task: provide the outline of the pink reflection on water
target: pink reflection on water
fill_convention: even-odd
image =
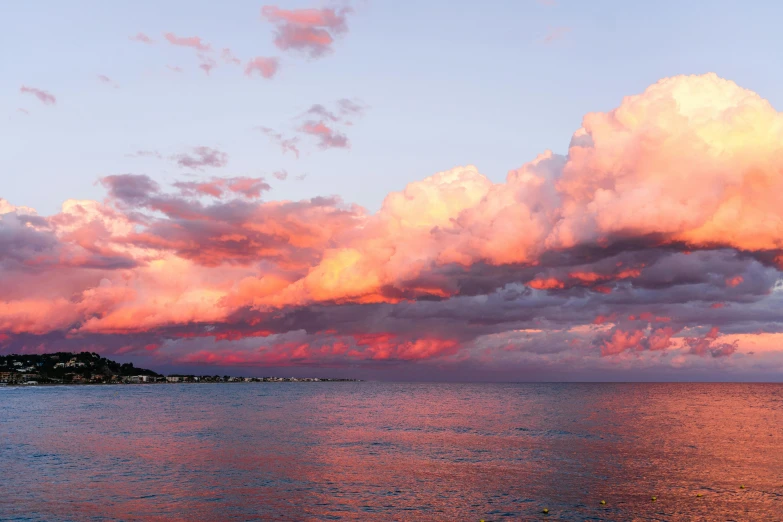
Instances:
[[[783,387],[778,385],[577,385],[450,385],[358,383],[354,384],[270,384],[92,387],[4,391],[0,405],[0,438],[9,470],[0,477],[2,511],[16,516],[33,515],[46,520],[100,518],[131,520],[224,520],[228,519],[321,520],[459,520],[535,519],[546,506],[552,518],[580,520],[589,516],[611,520],[640,519],[775,519],[783,506],[783,442],[779,428],[783,423]]]

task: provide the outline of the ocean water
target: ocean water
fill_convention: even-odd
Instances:
[[[260,383],[0,388],[0,520],[416,520],[783,520],[783,384],[417,384],[373,383]]]

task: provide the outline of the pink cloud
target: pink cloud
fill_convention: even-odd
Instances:
[[[277,32],[275,42],[276,46],[282,50],[293,50],[302,51],[315,58],[320,57],[331,51],[335,35],[347,32],[346,16],[352,12],[350,8],[336,10],[331,8],[317,9],[303,9],[289,10],[281,9],[275,6],[263,6],[262,11],[262,17],[277,26]]]
[[[202,54],[200,52],[198,56],[200,63],[198,67],[201,69],[209,76],[212,70],[217,66],[217,62],[212,58]]]
[[[183,68],[178,66],[176,66],[166,65],[167,68],[172,71],[177,73],[181,73],[183,72]]]
[[[621,330],[615,330],[611,337],[605,340],[601,348],[601,354],[605,356],[612,355],[616,355],[624,351],[631,349],[640,349],[640,343],[644,337],[644,332],[640,330],[625,331]]]
[[[286,23],[304,27],[322,27],[327,28],[337,33],[347,32],[346,15],[352,11],[347,8],[340,10],[335,10],[330,8],[320,9],[302,9],[290,10],[280,9],[275,6],[264,6],[262,9],[262,16],[272,23]]]
[[[201,169],[204,167],[209,167],[218,168],[226,166],[228,162],[228,155],[224,152],[213,148],[202,146],[192,148],[192,154],[186,153],[177,154],[173,157],[179,166],[185,168],[190,168]]]
[[[147,44],[153,44],[154,40],[152,39],[144,33],[143,32],[139,32],[134,36],[130,36],[129,38],[130,40],[139,42]]]
[[[335,109],[330,109],[321,104],[314,104],[297,118],[297,120],[305,119],[305,121],[298,124],[297,131],[302,134],[318,138],[317,144],[320,149],[339,148],[350,148],[349,140],[340,127],[353,125],[349,118],[362,116],[365,110],[365,106],[355,100],[341,99],[337,101]]]
[[[283,170],[273,172],[273,176],[277,179],[282,181],[287,179],[288,175],[287,171]]]
[[[301,27],[294,25],[283,25],[278,29],[278,33],[275,42],[276,46],[282,50],[302,50],[308,53],[312,57],[321,57],[331,50],[331,45],[334,41],[330,33],[323,29],[311,27]]]
[[[159,151],[155,150],[138,150],[134,153],[126,156],[133,157],[151,157],[159,159],[162,159],[163,157]]]
[[[304,133],[317,137],[319,141],[318,146],[323,149],[334,148],[349,148],[350,145],[347,136],[336,131],[332,128],[328,126],[322,121],[318,122],[313,121],[309,121],[304,123],[300,129]]]
[[[160,345],[154,352],[183,358],[191,354],[232,354],[231,361],[368,367],[471,363],[514,369],[624,368],[779,369],[783,364],[779,341],[766,337],[763,355],[746,350],[753,331],[776,336],[781,298],[773,289],[780,275],[783,240],[780,236],[783,115],[756,94],[712,74],[664,79],[605,113],[589,113],[572,137],[567,156],[546,151],[496,182],[469,165],[439,172],[387,194],[377,212],[330,197],[314,197],[300,201],[266,200],[270,185],[256,177],[190,179],[166,188],[146,175],[123,173],[101,178],[107,196],[100,201],[68,199],[59,213],[46,217],[0,199],[0,330],[4,350],[102,345],[111,350]],[[347,116],[338,107],[315,107],[295,124],[319,140],[334,135]],[[201,146],[172,158],[185,168],[225,167],[228,157],[219,150]],[[298,153],[296,138],[262,127],[269,139],[286,151]],[[710,307],[730,302],[731,315]]]
[[[727,278],[726,281],[726,285],[729,287],[736,287],[741,284],[744,280],[745,279],[741,276],[733,276],[735,277]]]
[[[736,340],[732,342],[718,342],[719,334],[719,327],[713,327],[702,337],[691,337],[685,339],[685,344],[690,348],[690,352],[699,356],[726,357],[732,355],[738,349],[738,343]]]
[[[211,46],[203,42],[200,37],[196,36],[190,37],[179,37],[174,34],[169,32],[164,34],[166,40],[173,45],[180,46],[189,47],[197,50],[203,52],[211,51]]]
[[[269,79],[273,77],[277,73],[279,65],[277,58],[255,57],[246,63],[245,74],[250,77],[254,72],[258,72],[263,77]]]
[[[52,105],[56,104],[56,100],[55,96],[48,92],[43,90],[22,85],[20,89],[20,93],[26,93],[34,95],[37,98],[43,103],[47,105]]]
[[[259,198],[264,191],[270,190],[271,187],[261,178],[239,177],[233,178],[214,178],[208,181],[198,182],[178,182],[173,185],[181,190],[183,194],[190,196],[211,196],[217,198],[222,198],[227,191],[236,194],[252,199]]]
[[[282,134],[267,127],[257,127],[257,129],[269,137],[271,141],[272,141],[281,147],[283,153],[288,152],[292,152],[298,160],[300,152],[298,148],[298,137],[285,138]]]
[[[237,65],[241,64],[241,60],[235,56],[229,48],[223,48],[221,54],[221,56],[225,63],[230,64]]]
[[[570,27],[556,27],[550,29],[544,37],[543,40],[544,43],[551,43],[561,39],[572,30]]]

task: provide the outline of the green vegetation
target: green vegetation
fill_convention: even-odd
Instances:
[[[326,382],[357,381],[353,379],[327,378],[266,377],[246,377],[172,374],[164,376],[151,370],[134,367],[133,363],[122,364],[105,358],[96,353],[88,352],[75,353],[65,352],[47,354],[14,354],[0,357],[0,385],[17,384],[93,384],[146,383],[166,382],[171,383],[268,382]]]
[[[27,382],[48,383],[81,383],[126,382],[131,378],[137,378],[136,382],[152,382],[165,378],[161,375],[151,370],[134,367],[133,363],[119,363],[105,358],[96,353],[88,352],[75,353],[59,352],[50,354],[16,354],[0,357],[0,383],[15,384]]]

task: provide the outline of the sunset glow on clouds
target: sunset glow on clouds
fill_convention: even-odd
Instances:
[[[783,245],[783,116],[760,96],[714,74],[665,78],[606,113],[588,113],[572,137],[566,156],[547,151],[508,173],[504,183],[494,183],[472,166],[456,167],[416,181],[388,195],[378,213],[330,196],[297,201],[275,200],[271,186],[263,178],[215,176],[229,161],[221,150],[198,146],[174,158],[180,166],[211,174],[164,185],[139,172],[108,175],[99,180],[107,192],[104,201],[68,199],[56,215],[41,216],[21,202],[0,200],[0,348],[4,352],[87,349],[108,353],[140,354],[173,364],[359,367],[434,365],[470,368],[620,371],[682,368],[739,372],[779,371],[783,363],[781,332]],[[344,100],[342,117],[322,106],[310,108],[300,131],[318,138],[321,147],[347,147],[333,126],[354,107]],[[264,8],[266,18],[278,25],[344,31],[342,14],[325,11],[289,12]],[[291,140],[267,128],[263,131],[285,149],[299,153]],[[200,40],[176,38],[176,45],[205,46]]]

